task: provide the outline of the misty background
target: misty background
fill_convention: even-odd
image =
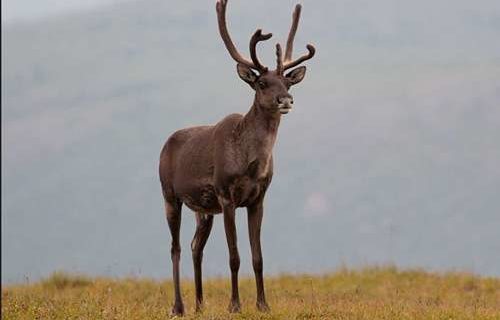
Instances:
[[[377,264],[394,264],[401,267],[423,267],[432,270],[463,270],[500,277],[500,2],[493,0],[470,1],[324,0],[304,0],[302,17],[295,45],[295,56],[304,54],[306,42],[315,44],[318,54],[308,62],[306,79],[293,90],[295,110],[283,117],[275,150],[275,176],[266,197],[262,235],[265,274],[326,272],[344,266],[354,267]],[[7,1],[2,1],[2,283],[32,281],[58,270],[106,276],[134,275],[162,278],[171,277],[170,236],[164,213],[157,168],[160,151],[168,136],[178,129],[197,124],[213,124],[231,112],[246,113],[254,99],[251,89],[237,77],[235,65],[221,41],[216,24],[215,1],[122,1]],[[248,39],[258,26],[275,37],[259,47],[259,56],[274,68],[274,43],[285,42],[295,1],[231,1],[228,6],[229,30],[240,51],[248,55]],[[221,215],[217,216],[204,255],[204,276],[229,276],[228,256]],[[192,278],[190,242],[194,232],[194,215],[183,207],[181,276]],[[237,229],[243,274],[252,273],[245,210],[239,208]]]

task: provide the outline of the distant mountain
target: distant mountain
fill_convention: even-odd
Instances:
[[[500,7],[496,1],[444,1],[403,4],[394,0],[353,2],[324,0],[305,3],[295,51],[302,54],[308,41],[315,44],[319,53],[309,64],[305,82],[293,90],[297,107],[283,119],[275,152],[275,177],[267,197],[263,236],[265,272],[318,272],[346,265],[385,263],[441,269],[466,269],[483,274],[499,275],[500,181],[500,44],[496,39],[500,30]],[[121,4],[88,13],[2,28],[2,282],[37,278],[57,269],[107,275],[139,274],[157,277],[170,276],[170,238],[164,216],[157,170],[159,152],[168,135],[185,126],[214,123],[230,112],[246,112],[252,101],[252,91],[236,76],[235,67],[217,32],[214,4],[149,0]],[[293,2],[231,2],[228,14],[231,32],[241,51],[247,51],[249,37],[258,25],[275,33],[275,38],[259,48],[265,62],[274,63],[273,43],[286,39]],[[219,217],[205,253],[205,275],[224,275],[228,273],[226,243]],[[183,250],[183,276],[192,276],[189,243],[195,228],[189,209],[185,209],[182,232]],[[238,225],[243,272],[251,272],[245,217],[241,209]]]

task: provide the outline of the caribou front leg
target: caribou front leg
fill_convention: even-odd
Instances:
[[[247,207],[248,215],[248,226],[250,243],[251,247],[253,267],[255,276],[257,291],[257,303],[256,303],[258,310],[265,312],[270,310],[265,298],[265,293],[263,279],[263,262],[261,249],[260,236],[261,226],[263,215],[263,202],[262,200],[251,206]]]
[[[232,288],[231,301],[229,305],[229,311],[233,313],[241,311],[241,307],[239,295],[238,284],[238,273],[240,265],[240,259],[237,246],[237,239],[235,221],[235,206],[231,203],[225,202],[227,201],[222,201],[223,212],[226,237],[228,245],[229,253],[229,260],[231,272],[231,282]]]

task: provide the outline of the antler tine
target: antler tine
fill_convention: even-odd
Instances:
[[[250,52],[251,58],[254,64],[258,71],[263,72],[267,72],[268,68],[262,65],[258,59],[256,51],[256,46],[258,42],[267,40],[271,38],[272,37],[272,33],[266,34],[262,34],[262,30],[258,28],[251,38],[249,48],[250,46]]]
[[[292,25],[288,36],[285,55],[284,62],[283,71],[296,66],[305,61],[310,59],[314,56],[315,52],[315,48],[311,44],[307,44],[308,54],[302,56],[296,60],[292,61],[292,57],[293,47],[294,40],[299,23],[302,6],[299,4],[297,4],[293,13],[292,21]]]
[[[311,59],[315,55],[315,51],[316,51],[314,46],[310,44],[309,44],[306,46],[309,52],[306,54],[295,60],[288,63],[285,63],[284,68],[284,70],[286,70],[294,67],[298,65],[307,60]]]
[[[300,18],[301,10],[302,6],[299,4],[297,4],[293,13],[292,20],[292,24],[289,33],[286,46],[285,57],[285,61],[289,61],[292,59],[293,45],[294,40]]]
[[[245,65],[251,68],[258,69],[256,65],[239,54],[230,37],[227,28],[226,17],[225,17],[227,2],[229,0],[217,0],[216,7],[218,22],[219,31],[224,43],[232,58],[237,62]]]
[[[276,71],[278,74],[282,74],[284,70],[283,67],[283,62],[282,49],[280,44],[278,43],[277,42],[276,47],[277,63],[277,67]]]

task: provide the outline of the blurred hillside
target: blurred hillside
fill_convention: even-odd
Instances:
[[[296,108],[283,119],[275,152],[275,176],[267,198],[262,238],[266,273],[324,271],[342,264],[355,265],[392,262],[402,266],[422,266],[437,269],[465,269],[483,274],[499,275],[500,179],[500,43],[496,39],[500,30],[500,5],[494,1],[425,1],[410,4],[387,0],[375,3],[368,1],[305,1],[301,25],[296,40],[295,55],[302,54],[308,41],[316,45],[318,54],[309,64],[305,81],[293,90]],[[230,112],[246,112],[253,99],[251,90],[236,76],[235,65],[224,48],[216,28],[214,1],[203,3],[147,0],[119,4],[97,11],[2,27],[2,282],[21,281],[26,277],[37,278],[59,268],[101,275],[138,274],[157,277],[170,276],[169,237],[156,170],[160,150],[169,134],[189,125],[214,123]],[[274,44],[285,39],[294,2],[270,3],[258,0],[251,5],[232,1],[228,10],[230,30],[241,51],[246,52],[250,35],[258,26],[274,33],[274,38],[258,50],[266,63],[274,63]],[[207,246],[204,263],[206,275],[227,275],[227,251],[221,220],[217,221]],[[189,243],[195,229],[188,208],[183,221],[183,276],[192,276]],[[243,271],[251,271],[245,217],[240,213],[238,229]]]

